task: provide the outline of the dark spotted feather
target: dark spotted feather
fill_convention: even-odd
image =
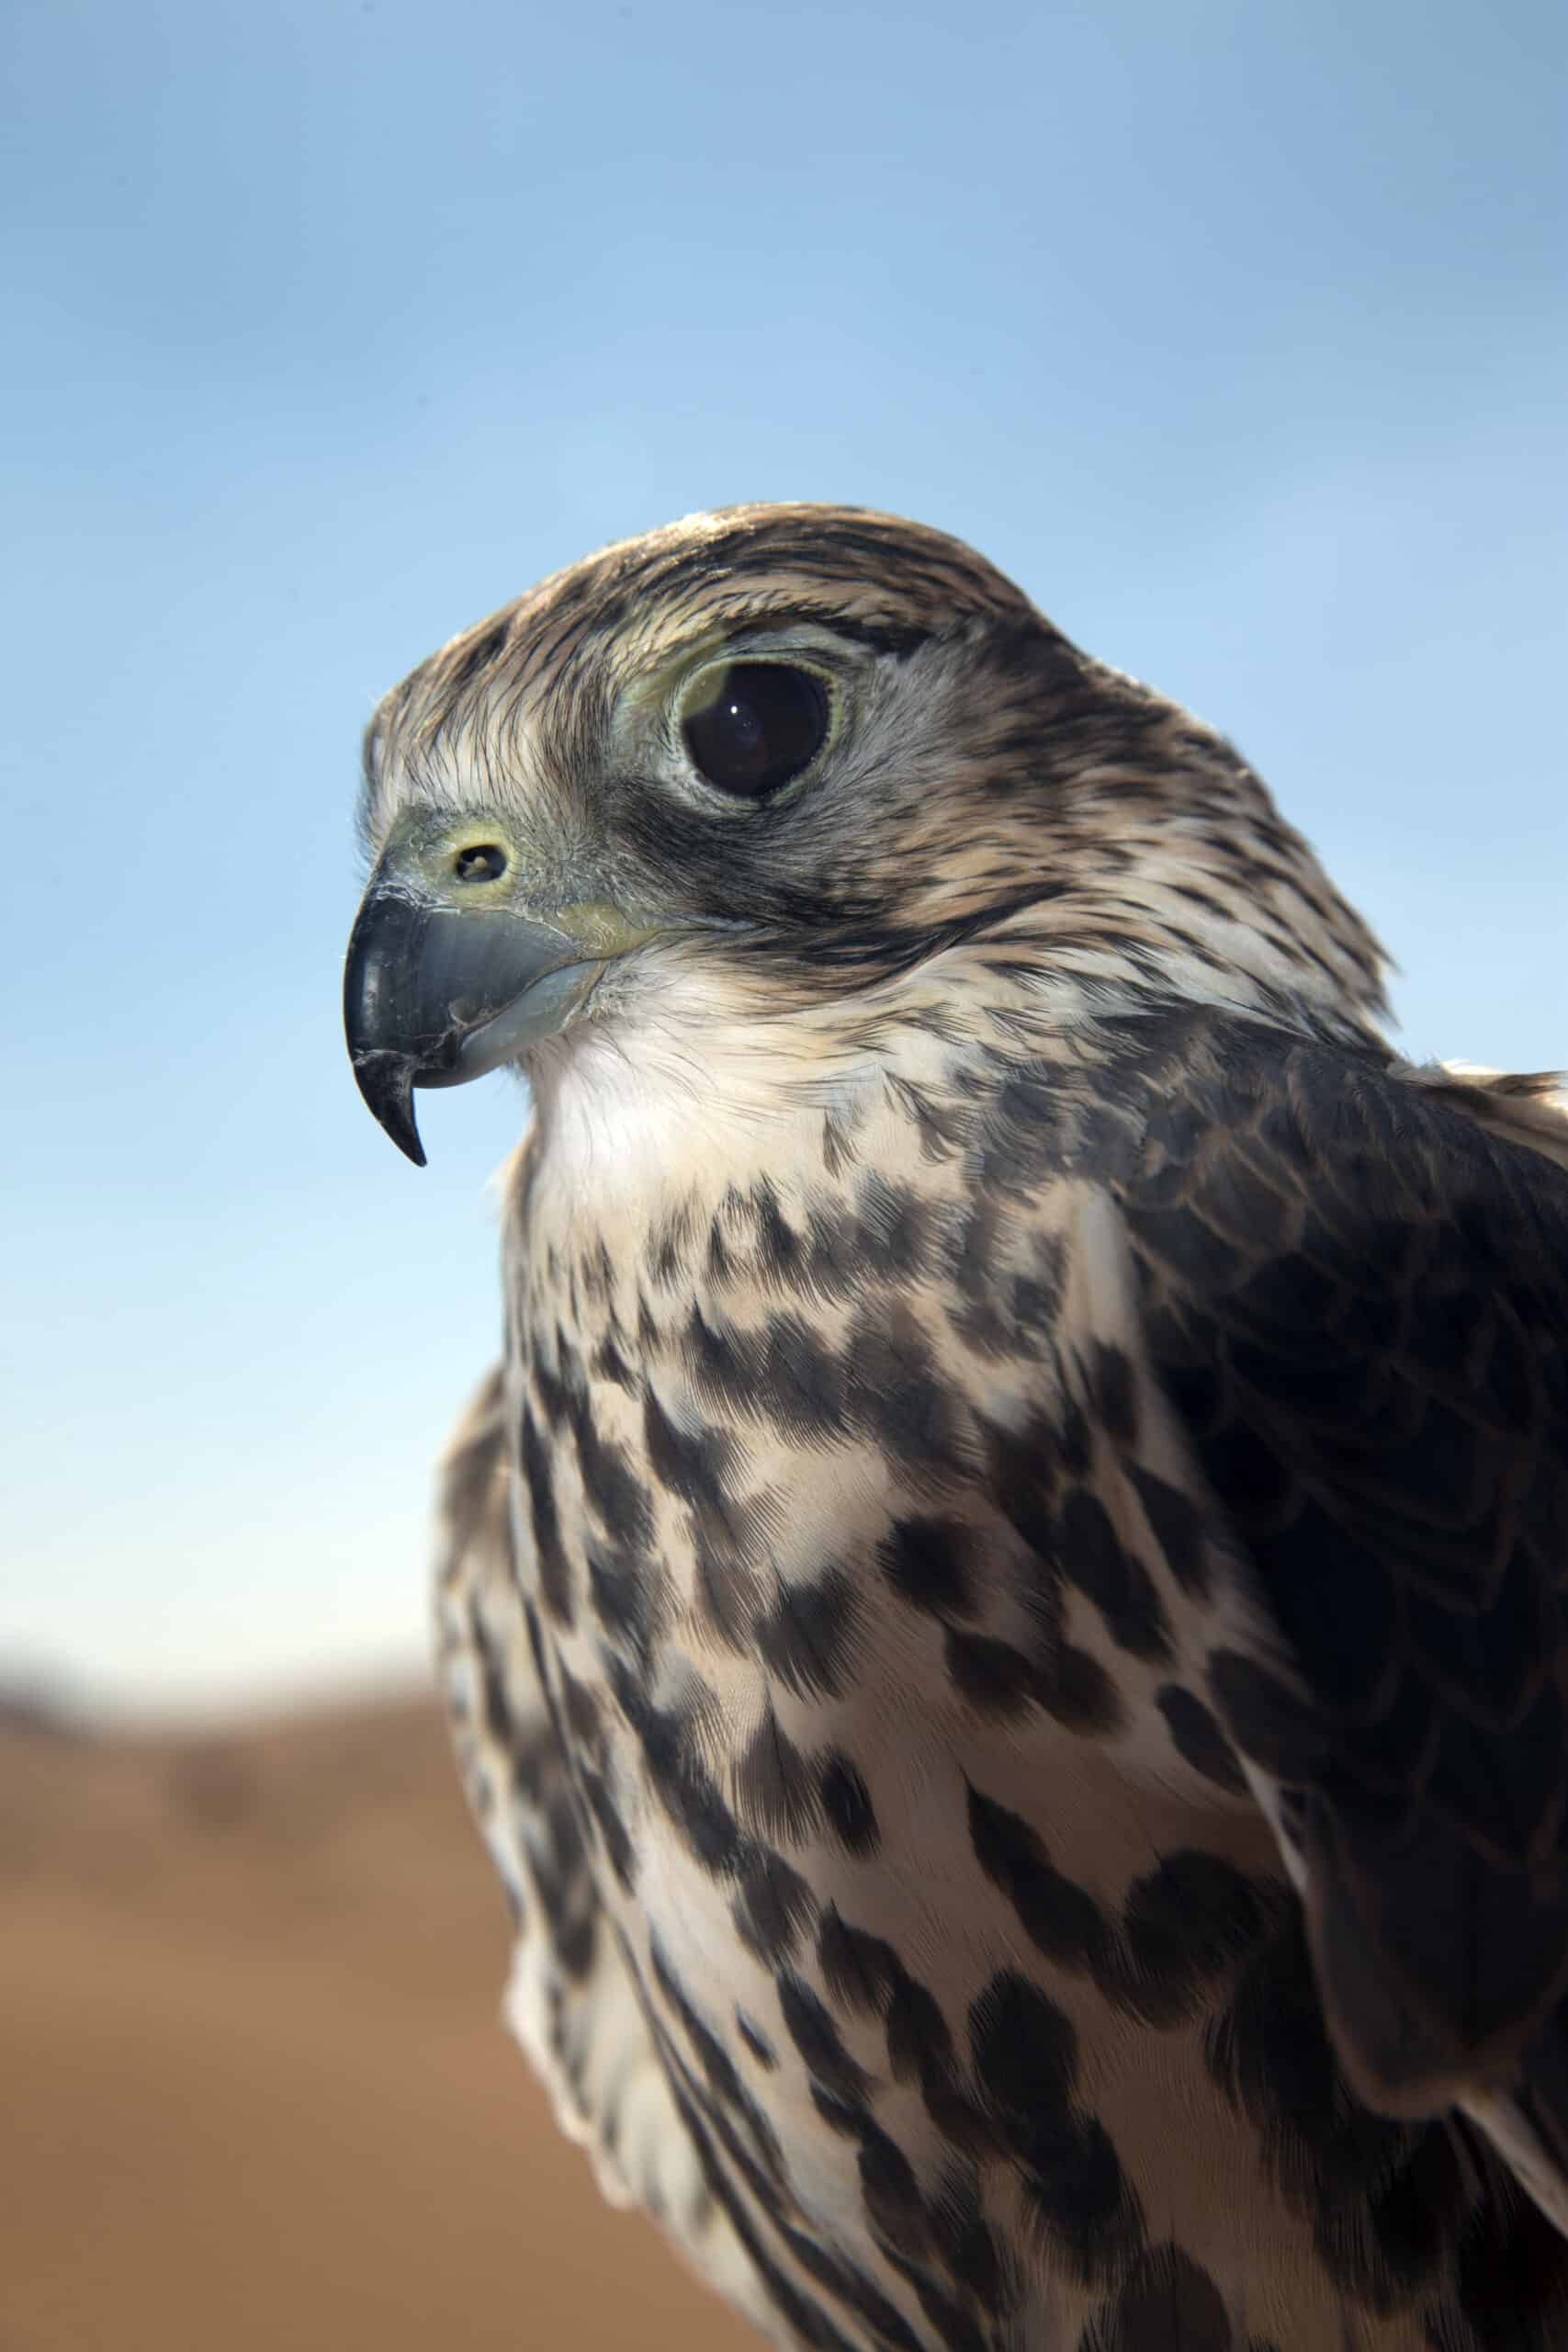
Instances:
[[[1210,1657],[1211,1692],[1237,1747],[1278,1792],[1283,1840],[1303,1888],[1329,2021],[1359,2090],[1382,2110],[1412,2115],[1467,2105],[1561,2222],[1568,2206],[1568,1175],[1538,1148],[1480,1119],[1416,1073],[1246,1024],[1193,1015],[1146,1030],[1140,1071],[1154,1101],[1120,1192],[1141,1277],[1150,1355],[1238,1542],[1266,1633]]]

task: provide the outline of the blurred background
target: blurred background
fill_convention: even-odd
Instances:
[[[491,1171],[525,1113],[502,1078],[421,1107],[432,1167],[416,1175],[363,1112],[339,1040],[338,973],[360,878],[351,823],[360,729],[380,693],[438,641],[588,548],[699,507],[761,496],[840,499],[899,509],[974,540],[1088,648],[1180,697],[1235,737],[1395,955],[1404,1049],[1532,1069],[1568,1061],[1562,908],[1568,835],[1562,741],[1567,19],[1551,2],[1103,0],[1096,6],[491,5],[480,0],[12,0],[4,52],[5,435],[6,1105],[0,1819],[5,2079],[24,2088],[0,2208],[0,2344],[6,2348],[578,2343],[734,2343],[640,2223],[604,2216],[493,2023],[506,1936],[423,1690],[429,1461],[496,1342]]]

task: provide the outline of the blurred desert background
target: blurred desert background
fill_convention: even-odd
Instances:
[[[0,1735],[0,2342],[3,2352],[333,2352],[632,2346],[716,2352],[753,2340],[679,2266],[646,2221],[602,2206],[584,2155],[563,2141],[497,2014],[508,1942],[502,1899],[463,1809],[442,1720],[430,1698],[411,1691],[194,1731],[106,1732],[24,1701],[5,1708]]]

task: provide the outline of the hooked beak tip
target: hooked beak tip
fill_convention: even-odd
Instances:
[[[387,1049],[366,1048],[353,1055],[354,1076],[363,1099],[381,1129],[414,1165],[423,1169],[427,1162],[412,1104],[416,1063],[407,1054]]]

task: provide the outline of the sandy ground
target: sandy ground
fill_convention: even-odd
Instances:
[[[617,2346],[742,2352],[757,2341],[687,2276],[646,2222],[602,2207],[583,2155],[559,2139],[523,2061],[496,2021],[508,1941],[502,1904],[460,1803],[440,1720],[426,1700],[349,1707],[213,1736],[83,1738],[43,1730],[0,1728],[0,2352],[422,2352]]]

